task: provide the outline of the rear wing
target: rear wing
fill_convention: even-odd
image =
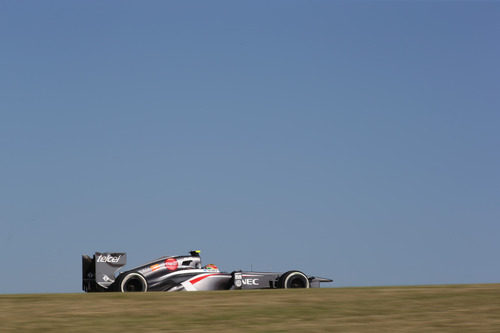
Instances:
[[[108,290],[115,281],[115,274],[118,269],[126,264],[126,253],[105,253],[97,252],[91,257],[87,255],[82,255],[82,289],[86,292],[91,292]]]

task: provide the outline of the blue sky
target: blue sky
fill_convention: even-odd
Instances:
[[[201,249],[204,262],[217,264],[223,270],[247,269],[281,271],[301,268],[305,273],[335,278],[335,286],[355,286],[499,282],[500,222],[500,64],[500,2],[406,1],[190,1],[97,1],[5,2],[0,2],[0,250],[3,263],[0,293],[80,292],[80,255],[97,251],[127,251],[129,267],[163,255],[183,254],[192,249]]]

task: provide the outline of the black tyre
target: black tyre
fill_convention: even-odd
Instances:
[[[310,288],[310,285],[309,280],[305,274],[299,271],[291,271],[284,273],[279,279],[278,284],[279,288],[286,288],[284,289],[293,288]]]
[[[135,273],[127,273],[121,280],[120,287],[120,291],[123,292],[146,292],[148,288],[147,283],[145,279],[141,274]]]

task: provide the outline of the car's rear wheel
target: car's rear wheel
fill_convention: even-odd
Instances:
[[[305,274],[299,271],[289,271],[282,275],[279,279],[278,284],[280,288],[286,288],[284,289],[293,288],[310,288],[310,285],[309,280]]]
[[[146,292],[148,288],[147,283],[147,282],[144,277],[140,274],[136,273],[130,273],[125,275],[121,281],[120,286],[121,293],[122,292]]]

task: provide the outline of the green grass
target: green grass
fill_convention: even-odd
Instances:
[[[117,293],[74,294],[0,295],[0,332],[120,332],[129,331],[152,332],[201,332],[213,330],[219,332],[443,332],[500,332],[500,284],[485,285],[420,286],[410,287],[336,288],[289,290],[227,291],[214,292],[146,293],[121,294]]]

